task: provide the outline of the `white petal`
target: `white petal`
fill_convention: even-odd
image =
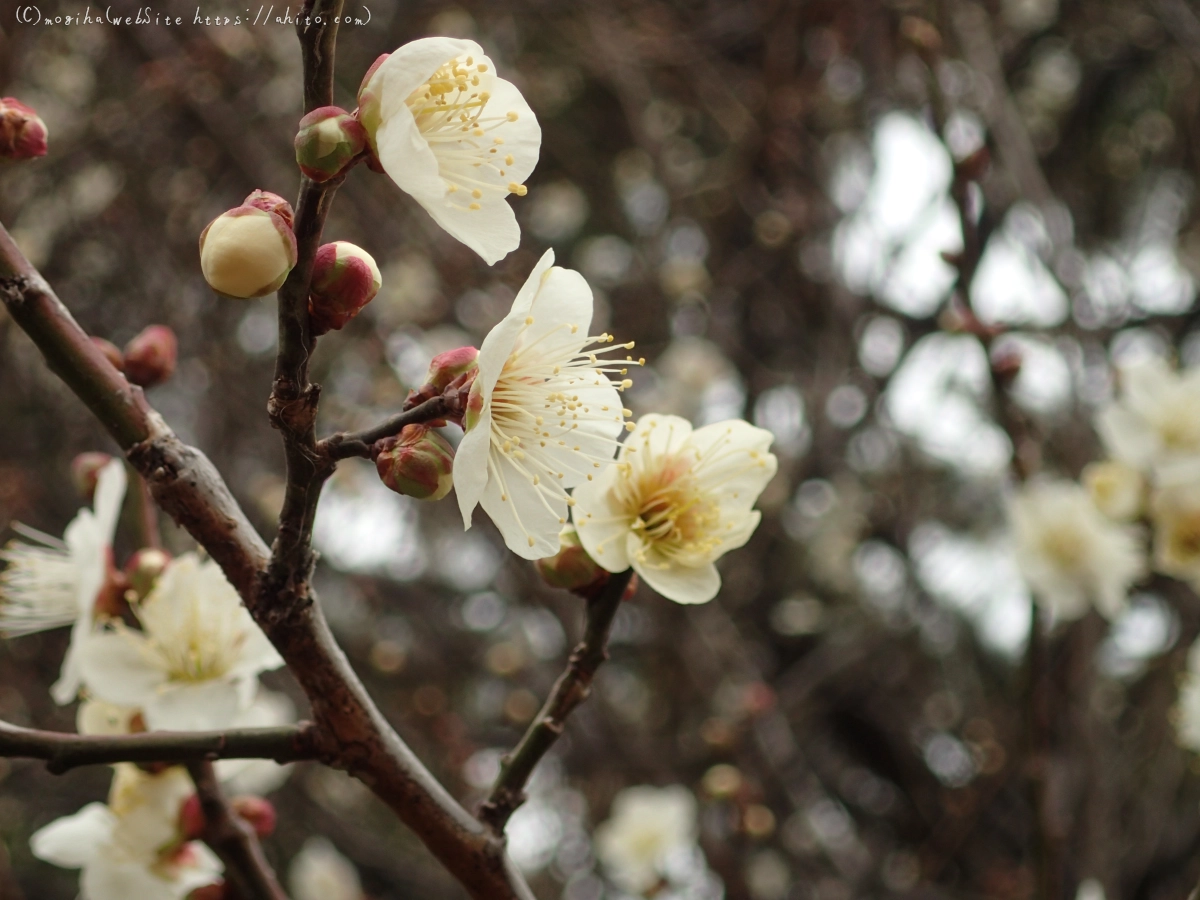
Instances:
[[[520,557],[533,560],[555,555],[559,549],[559,534],[567,514],[566,499],[552,498],[542,493],[504,455],[494,454],[490,457],[489,480],[481,499],[481,504],[501,533],[509,549]],[[500,499],[506,491],[507,500]]]
[[[124,461],[118,459],[114,459],[101,469],[98,475],[94,498],[94,507],[97,525],[106,544],[111,544],[127,487],[127,479]]]
[[[226,677],[232,680],[251,679],[261,673],[281,668],[285,663],[277,650],[247,611],[244,617],[243,641],[238,659],[234,666],[226,673]],[[252,690],[246,702],[254,699]]]
[[[1150,465],[1159,450],[1159,442],[1155,432],[1141,416],[1123,406],[1113,404],[1102,409],[1095,418],[1095,425],[1106,448],[1112,457],[1134,468],[1144,469]]]
[[[90,900],[183,900],[197,884],[189,886],[175,879],[164,879],[139,862],[121,858],[99,860],[85,869],[81,882],[82,895]],[[211,877],[200,884],[214,883],[218,878]]]
[[[474,428],[465,433],[456,450],[453,466],[453,477],[455,494],[464,523],[464,530],[471,527],[472,513],[482,496],[488,480],[488,459],[490,450],[491,430],[490,410],[485,406],[484,412]]]
[[[425,138],[421,135],[413,116],[406,109],[395,115],[385,118],[376,133],[377,154],[384,171],[403,190],[428,209],[430,204],[444,202],[448,187],[439,172],[438,160]]]
[[[81,642],[78,653],[79,671],[90,691],[100,698],[116,705],[143,707],[166,682],[167,676],[164,670],[155,664],[153,656],[141,634],[126,630],[91,634]]]
[[[495,78],[489,89],[491,96],[487,110],[498,115],[517,112],[517,120],[505,123],[494,132],[505,140],[500,152],[513,155],[513,164],[505,167],[504,181],[520,183],[525,181],[535,168],[539,158],[542,133],[536,116],[518,89],[510,82],[501,78]]]
[[[663,456],[679,452],[691,436],[693,431],[691,423],[682,417],[671,415],[650,414],[642,417],[637,421],[634,431],[626,441],[627,445],[640,448],[633,454],[622,453],[622,459],[638,465],[637,460],[657,459]]]
[[[406,100],[416,88],[420,86],[442,65],[457,57],[474,56],[477,60],[487,61],[482,49],[475,41],[445,37],[429,37],[407,43],[391,53],[374,75],[372,81],[378,79],[381,87],[381,117],[385,120],[407,111]]]
[[[224,681],[212,681],[196,684],[172,685],[147,699],[143,706],[147,727],[151,730],[186,731],[218,730],[230,727],[241,708],[237,685]]]
[[[80,657],[82,646],[92,638],[93,624],[90,615],[77,620],[73,626],[69,644],[64,659],[59,678],[51,687],[51,695],[57,704],[65,705],[74,701],[82,684],[83,678]]]
[[[75,814],[55,820],[37,831],[30,837],[30,847],[34,857],[64,868],[81,868],[94,858],[101,846],[108,841],[117,818],[105,804],[93,802],[86,805]]]
[[[620,572],[630,567],[630,562],[626,547],[626,537],[633,519],[616,503],[611,488],[621,473],[617,466],[611,465],[593,481],[580,484],[572,493],[576,503],[572,510],[572,517],[583,548],[599,566],[611,572]]]
[[[445,231],[478,254],[489,265],[493,265],[520,245],[520,228],[511,207],[503,197],[498,195],[486,195],[475,202],[480,206],[477,210],[464,206],[471,200],[459,200],[465,193],[460,191],[452,194],[447,193],[439,200],[427,200],[415,194],[415,198]]]
[[[719,592],[721,581],[715,566],[710,563],[694,567],[665,564],[652,550],[646,563],[633,559],[633,567],[642,580],[663,597],[682,604],[698,604],[710,601]],[[637,539],[631,535],[631,543]]]
[[[533,321],[520,336],[516,350],[538,343],[537,352],[547,354],[551,347],[546,336],[558,330],[566,340],[558,342],[578,346],[579,338],[587,335],[593,314],[593,293],[583,276],[576,271],[555,266],[540,276],[540,283],[526,314],[532,317]],[[578,329],[578,337],[573,338],[563,325],[575,325]],[[532,274],[526,284],[533,279]]]

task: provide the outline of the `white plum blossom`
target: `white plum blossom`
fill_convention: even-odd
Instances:
[[[1126,521],[1136,519],[1141,513],[1145,504],[1146,482],[1141,472],[1121,462],[1107,460],[1090,464],[1084,468],[1081,479],[1097,508],[1107,516],[1115,520]]]
[[[73,624],[71,639],[60,677],[50,691],[58,704],[74,701],[80,685],[79,662],[80,645],[94,627],[96,601],[107,579],[112,560],[112,542],[126,487],[124,462],[114,459],[99,470],[92,509],[83,508],[66,528],[62,542],[27,528],[21,531],[32,543],[12,541],[0,554],[7,567],[0,576],[0,635],[15,636]]]
[[[515,554],[532,560],[557,554],[561,529],[568,519],[569,489],[593,479],[613,457],[626,414],[618,391],[632,383],[627,379],[614,384],[607,373],[625,374],[632,360],[623,363],[600,360],[591,345],[612,343],[611,335],[588,336],[594,306],[591,290],[578,272],[553,266],[553,252],[547,250],[519,292],[508,315],[486,337],[478,354],[478,371],[471,389],[465,420],[466,432],[456,452],[453,477],[464,525],[469,528],[474,507],[481,504]],[[633,343],[611,345],[598,351],[630,349]]]
[[[1177,739],[1181,745],[1196,752],[1200,752],[1200,642],[1194,643],[1188,654],[1187,667],[1180,684],[1179,696],[1174,713]]]
[[[277,790],[286,782],[292,770],[291,765],[282,765],[270,759],[228,759],[214,762],[215,773],[222,786],[232,795],[248,794],[262,796]],[[248,708],[237,715],[229,724],[229,728],[269,728],[293,724],[298,720],[295,705],[287,695],[259,687],[254,700]]]
[[[353,864],[336,849],[330,841],[320,836],[309,838],[292,862],[289,871],[289,884],[294,900],[360,900],[363,896],[360,878]]]
[[[1154,533],[1154,567],[1159,571],[1189,582],[1194,588],[1200,590],[1200,458],[1161,467],[1158,482],[1150,503],[1149,514]]]
[[[386,57],[367,78],[359,94],[359,117],[383,169],[400,188],[412,196],[444,230],[479,254],[491,266],[520,244],[520,230],[506,196],[527,194],[523,183],[537,164],[542,132],[535,116],[515,85],[495,75],[495,66],[476,42],[435,36],[408,43]]]
[[[117,765],[108,803],[90,803],[74,815],[55,820],[32,835],[30,843],[33,856],[61,867],[81,869],[81,896],[91,900],[184,900],[194,889],[218,882],[224,866],[203,843],[185,841],[180,825],[181,806],[195,790],[185,770],[176,766],[152,775],[131,764]]]
[[[1178,372],[1172,371],[1164,360],[1152,356],[1120,370],[1120,397],[1097,415],[1096,426],[1111,456],[1121,462],[1148,473],[1163,464],[1200,456],[1200,367]]]
[[[580,486],[574,494],[573,520],[584,548],[597,563],[612,573],[631,568],[661,595],[679,603],[705,603],[716,595],[721,583],[714,561],[729,550],[742,546],[756,529],[762,515],[751,508],[778,468],[776,458],[768,451],[773,434],[738,419],[717,423],[695,430],[687,420],[674,416],[644,415],[621,449],[618,459],[595,480]]]
[[[1144,553],[1135,529],[1109,520],[1095,505],[1084,487],[1065,481],[1041,481],[1025,486],[1010,502],[1009,515],[1018,567],[1038,601],[1059,619],[1070,620],[1083,616],[1092,604],[1105,617],[1113,619],[1123,610],[1129,588],[1145,571]]]
[[[662,787],[636,786],[623,789],[613,801],[610,818],[596,828],[594,838],[595,852],[610,879],[619,887],[636,894],[642,894],[658,885],[663,878],[664,864],[670,855],[693,847],[697,839],[697,805],[693,794],[681,785]]]
[[[142,630],[135,630],[117,620],[109,630],[89,636],[83,645],[79,660],[85,685],[92,695],[115,705],[141,709],[148,730],[202,730],[226,727],[241,712],[249,708],[257,690],[257,674],[281,666],[283,661],[254,621],[216,563],[188,552],[171,561],[146,599],[132,606]]]

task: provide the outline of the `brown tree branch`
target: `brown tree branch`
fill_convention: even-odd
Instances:
[[[573,710],[588,697],[596,671],[608,657],[607,644],[610,629],[632,575],[631,569],[610,577],[598,595],[587,602],[587,618],[583,639],[573,650],[566,669],[556,682],[546,702],[513,751],[503,759],[500,773],[480,811],[480,818],[497,834],[502,834],[509,818],[526,800],[525,787],[535,767],[562,734],[566,720]]]
[[[252,827],[235,813],[222,793],[211,760],[197,760],[186,764],[195,786],[206,826],[201,838],[224,863],[226,881],[240,900],[288,900],[263,852],[256,834]]]
[[[372,445],[383,438],[397,435],[407,425],[421,423],[441,418],[447,413],[449,406],[447,398],[443,396],[436,396],[399,413],[368,429],[357,432],[338,432],[318,442],[317,452],[333,460],[339,460],[351,457],[369,457]]]
[[[146,763],[178,763],[201,759],[272,759],[281,763],[312,759],[317,755],[316,728],[311,722],[281,727],[192,732],[152,732],[115,736],[98,736],[56,732],[25,728],[0,721],[0,758],[28,758],[45,760],[50,773],[60,774],[80,766],[121,762]]]

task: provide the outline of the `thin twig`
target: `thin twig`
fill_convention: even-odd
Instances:
[[[263,852],[256,834],[252,827],[235,813],[222,793],[211,760],[198,760],[186,764],[195,786],[205,822],[202,839],[224,863],[226,883],[233,887],[235,896],[242,900],[288,900]]]
[[[369,458],[372,445],[383,438],[397,435],[405,426],[442,418],[448,412],[448,400],[443,396],[436,396],[391,417],[371,428],[356,432],[338,432],[318,442],[316,452],[335,460],[339,460],[355,456]]]
[[[535,767],[562,734],[566,720],[573,710],[588,697],[596,671],[608,657],[607,644],[610,629],[632,575],[631,569],[611,577],[598,594],[587,602],[587,618],[583,639],[574,649],[565,670],[555,684],[546,702],[513,751],[504,758],[499,775],[480,811],[480,817],[496,834],[502,834],[509,818],[526,799],[525,787]]]
[[[28,758],[46,760],[49,772],[60,774],[80,766],[122,762],[145,763],[178,763],[201,759],[271,759],[281,763],[313,759],[318,756],[315,725],[308,721],[295,726],[196,732],[150,732],[116,736],[98,736],[56,732],[25,728],[0,721],[0,758]]]

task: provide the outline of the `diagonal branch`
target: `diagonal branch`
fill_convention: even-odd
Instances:
[[[195,786],[205,822],[204,831],[201,838],[221,860],[225,867],[226,884],[234,888],[234,895],[241,900],[288,900],[263,852],[253,828],[236,814],[222,793],[211,760],[199,760],[188,763],[187,768]]]
[[[562,734],[566,720],[573,710],[589,696],[593,679],[598,668],[608,658],[607,643],[611,626],[632,576],[631,569],[610,577],[598,595],[588,601],[585,632],[582,640],[573,650],[566,669],[556,682],[546,702],[513,751],[504,758],[499,775],[488,798],[481,807],[480,817],[496,834],[502,834],[509,818],[526,800],[525,787],[536,766]]]
[[[439,395],[401,412],[368,429],[357,432],[338,432],[318,442],[316,450],[332,459],[339,460],[355,456],[369,457],[372,445],[383,438],[397,435],[406,426],[442,418],[448,411],[449,403],[444,396]]]
[[[144,763],[179,763],[202,759],[271,759],[281,763],[313,759],[317,756],[316,727],[310,722],[282,727],[193,732],[152,732],[115,736],[95,736],[30,729],[0,721],[0,758],[28,758],[46,760],[49,772],[60,774],[80,766],[121,762]]]
[[[287,590],[274,593],[266,587],[269,552],[211,462],[200,451],[183,443],[146,401],[140,389],[129,384],[100,353],[33,266],[25,259],[5,229],[0,225],[0,299],[14,320],[34,341],[54,369],[104,425],[151,487],[156,502],[197,540],[218,564],[285,661],[309,698],[317,726],[317,757],[361,779],[409,826],[473,897],[500,900],[533,896],[504,853],[503,844],[452,798],[415,756],[376,707],[334,639],[311,590],[299,599]]]

